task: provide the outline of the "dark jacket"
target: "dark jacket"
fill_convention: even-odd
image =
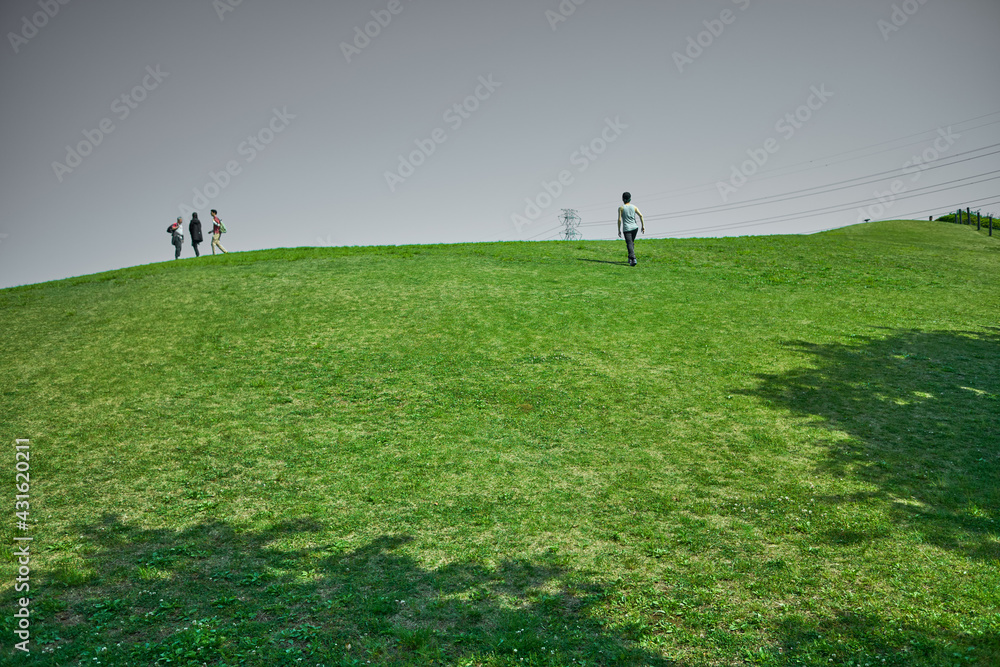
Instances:
[[[190,221],[189,225],[190,239],[192,243],[199,243],[203,241],[203,238],[201,221],[195,217]]]

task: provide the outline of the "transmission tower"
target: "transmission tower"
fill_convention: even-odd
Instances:
[[[579,240],[584,238],[578,229],[582,221],[576,209],[562,209],[562,214],[560,218],[564,226],[564,235],[563,240]]]

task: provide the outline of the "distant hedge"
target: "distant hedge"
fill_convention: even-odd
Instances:
[[[998,218],[996,214],[989,212],[975,211],[971,211],[971,217],[974,221],[978,213],[983,221],[992,216],[994,220],[994,225],[996,226]],[[944,215],[937,218],[938,221],[955,223],[956,221],[957,212]],[[962,218],[963,222],[966,222],[966,215],[963,210]]]

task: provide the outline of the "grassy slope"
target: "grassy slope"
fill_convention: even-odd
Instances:
[[[986,665],[1000,662],[1000,334],[995,280],[1000,243],[953,224],[896,222],[857,226],[815,236],[639,241],[640,267],[622,266],[624,244],[604,242],[285,250],[207,257],[0,292],[0,439],[32,438],[34,664],[152,664],[171,655],[174,664],[572,664],[787,664]],[[0,604],[13,605],[12,519],[0,525]]]

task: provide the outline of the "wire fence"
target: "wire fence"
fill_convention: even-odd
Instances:
[[[939,217],[938,220],[946,222],[952,222],[957,224],[976,225],[977,231],[981,231],[986,227],[989,236],[993,236],[994,224],[994,214],[983,214],[980,210],[972,211],[970,207],[966,207],[964,210],[960,208],[953,214],[949,214]]]

